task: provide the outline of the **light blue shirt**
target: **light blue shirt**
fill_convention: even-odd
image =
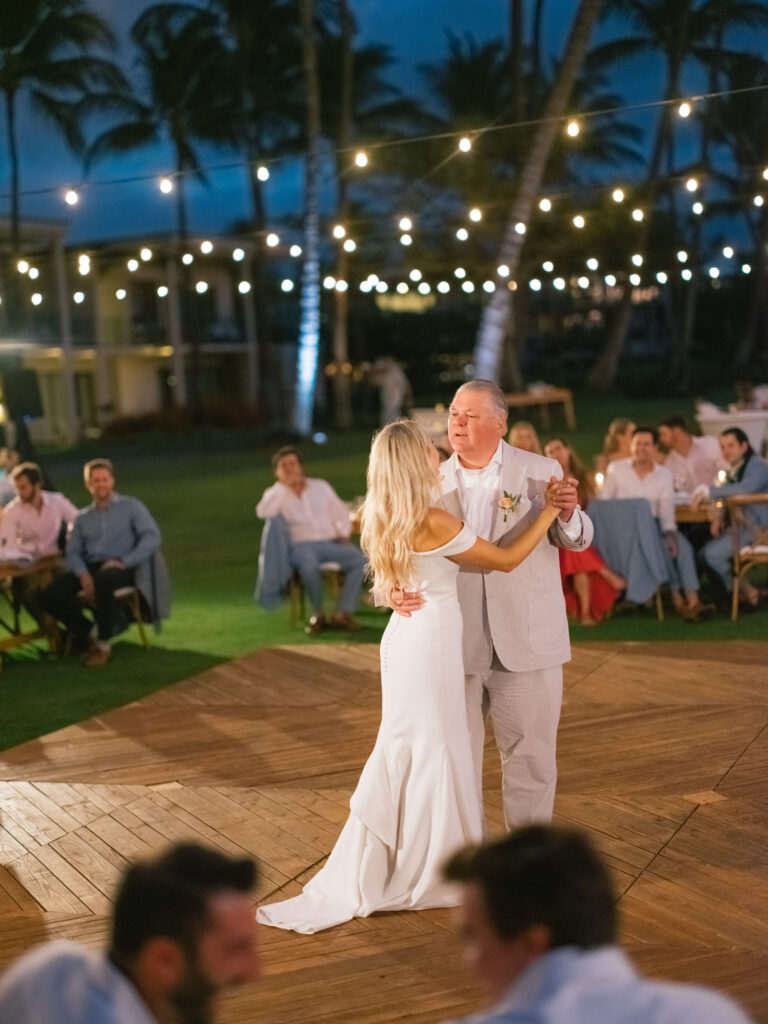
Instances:
[[[111,559],[118,559],[129,569],[134,569],[149,559],[160,546],[161,536],[158,526],[142,502],[135,498],[114,493],[106,506],[102,508],[94,503],[79,512],[75,520],[67,545],[67,563],[70,570],[79,576],[87,571],[87,564],[101,562]]]
[[[14,963],[0,979],[0,1024],[157,1024],[131,982],[101,953],[93,952],[78,944],[66,941],[55,941],[38,947]]]
[[[572,947],[559,948],[539,958],[521,974],[501,1002],[487,1012],[464,1019],[465,1024],[605,1024],[751,1024],[750,1020],[736,1004],[717,992],[698,986],[660,982],[639,976],[624,953],[614,945],[593,950],[584,950]]]

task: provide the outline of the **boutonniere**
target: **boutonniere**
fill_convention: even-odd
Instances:
[[[504,513],[503,520],[506,524],[508,514],[515,511],[520,499],[519,496],[513,496],[504,489],[503,495],[498,502],[498,508]]]

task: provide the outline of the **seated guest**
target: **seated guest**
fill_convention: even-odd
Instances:
[[[619,498],[646,498],[662,534],[672,596],[677,612],[687,621],[696,622],[705,610],[698,598],[699,585],[693,550],[687,539],[678,533],[675,520],[673,482],[671,473],[657,462],[657,434],[651,427],[636,427],[632,436],[629,458],[614,460],[609,464],[600,497],[604,499]]]
[[[81,648],[90,642],[83,659],[85,665],[92,668],[103,667],[111,660],[111,638],[126,625],[120,604],[114,595],[115,590],[128,586],[137,586],[155,618],[160,616],[166,594],[151,590],[151,586],[160,587],[164,582],[155,571],[146,583],[137,578],[158,553],[162,537],[157,524],[142,502],[116,492],[112,463],[105,459],[94,459],[84,466],[85,486],[94,499],[91,505],[80,511],[74,521],[66,549],[67,572],[56,578],[40,595],[43,608],[66,627],[74,645]],[[83,614],[80,594],[93,606],[95,625]]]
[[[19,462],[19,457],[18,452],[14,449],[3,447],[0,451],[0,506],[5,506],[16,497],[17,492],[13,481],[12,472]]]
[[[277,482],[266,490],[256,507],[256,515],[264,520],[281,515],[287,524],[289,536],[288,559],[301,578],[313,609],[306,631],[315,635],[328,627],[356,631],[361,628],[353,617],[364,579],[365,558],[360,549],[349,541],[351,528],[348,508],[326,480],[305,477],[301,457],[296,449],[288,446],[277,450],[272,460]],[[337,562],[345,576],[337,610],[329,621],[323,611],[323,584],[319,565],[325,562]]]
[[[590,547],[582,551],[559,549],[560,569],[567,609],[570,614],[578,617],[582,625],[589,626],[596,625],[612,607],[619,593],[626,588],[626,581],[607,566],[594,548]],[[549,458],[555,459],[563,467],[564,477],[578,480],[577,494],[580,506],[584,510],[595,494],[595,485],[592,475],[563,438],[553,438],[545,443],[544,454]]]
[[[11,473],[17,496],[5,507],[0,525],[0,560],[14,562],[25,561],[34,562],[43,557],[59,553],[67,530],[77,516],[77,509],[63,494],[43,490],[41,468],[30,461],[17,466]],[[14,579],[12,583],[16,597],[38,623],[42,622],[43,610],[40,604],[36,578],[29,576]]]
[[[658,430],[660,443],[669,450],[664,459],[664,464],[672,474],[675,491],[691,495],[698,485],[710,485],[716,482],[718,470],[726,468],[717,438],[709,436],[693,436],[688,431],[683,416],[670,416],[661,423]]]
[[[714,501],[741,494],[755,494],[768,492],[768,463],[754,451],[745,432],[734,426],[722,432],[719,438],[721,453],[728,466],[726,482],[718,486],[701,485],[694,493],[693,504],[708,499]],[[734,540],[731,531],[726,529],[726,522],[721,518],[712,523],[713,538],[700,551],[701,561],[715,572],[729,593],[733,591],[733,581],[731,567]],[[760,596],[759,591],[746,580],[742,580],[739,587],[740,595],[749,606],[757,607]],[[750,517],[760,526],[768,525],[768,505],[756,505],[748,510]],[[748,529],[742,528],[739,537],[740,544],[748,544],[751,539]]]
[[[632,420],[622,417],[611,420],[607,433],[604,438],[602,452],[595,457],[595,465],[598,470],[605,473],[608,465],[614,460],[628,458],[630,454],[631,439],[636,425]]]
[[[543,454],[541,445],[536,430],[530,422],[526,421],[516,421],[510,428],[507,440],[508,444],[524,451],[541,455]]]
[[[188,842],[173,846],[154,858],[126,866],[112,908],[109,948],[99,951],[71,941],[55,940],[28,951],[4,973],[0,983],[0,1022],[11,1024],[213,1024],[223,993],[260,978],[261,966],[251,892],[257,880],[257,865],[249,857],[233,857],[215,849]]]
[[[449,860],[444,870],[446,879],[459,885],[460,940],[463,944],[463,960],[485,988],[494,1006],[465,1020],[469,1024],[674,1024],[749,1024],[749,1018],[733,1001],[716,991],[696,985],[656,981],[640,976],[618,943],[616,897],[606,865],[586,837],[574,830],[546,825],[531,825],[498,839],[460,851]]]

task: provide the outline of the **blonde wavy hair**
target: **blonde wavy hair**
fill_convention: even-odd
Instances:
[[[431,506],[434,492],[439,485],[439,473],[430,459],[431,442],[420,426],[410,420],[398,420],[388,425],[375,435],[370,452],[367,475],[367,492],[362,514],[361,546],[368,556],[370,574],[373,578],[373,592],[386,599],[394,586],[410,587],[416,583],[413,561],[413,544]]]

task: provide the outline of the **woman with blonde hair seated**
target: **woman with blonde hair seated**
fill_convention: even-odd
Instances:
[[[447,856],[463,845],[482,839],[483,822],[467,721],[462,646],[462,619],[456,591],[459,564],[510,572],[532,552],[559,513],[556,503],[562,483],[552,482],[535,504],[531,525],[503,549],[476,537],[467,526],[434,504],[439,497],[439,457],[424,431],[412,421],[397,421],[383,428],[372,441],[361,540],[369,559],[375,595],[387,602],[394,588],[419,589],[426,603],[410,617],[392,614],[381,643],[382,720],[376,742],[350,802],[350,815],[325,864],[296,898],[260,908],[256,916],[262,923],[309,934],[376,911],[392,911],[457,905],[456,893],[442,881],[441,868]]]
[[[612,608],[620,592],[626,589],[626,580],[614,572],[606,565],[593,546],[581,551],[559,549],[560,569],[567,611],[585,626],[595,626]],[[548,439],[544,449],[546,456],[556,460],[563,468],[564,476],[576,479],[579,503],[584,510],[595,494],[595,484],[593,475],[581,461],[572,447],[562,437]]]
[[[538,435],[534,427],[530,422],[521,420],[513,423],[509,431],[507,442],[512,446],[522,450],[540,455],[543,455],[542,449]]]
[[[631,441],[636,424],[630,419],[623,417],[618,417],[611,421],[604,439],[602,452],[595,459],[595,465],[599,471],[604,472],[609,464],[616,459],[629,458]]]

